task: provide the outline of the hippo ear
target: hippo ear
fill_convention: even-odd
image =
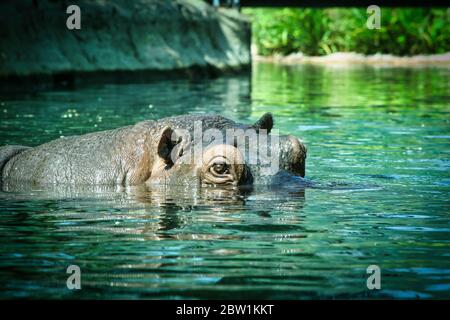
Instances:
[[[175,147],[179,144],[179,137],[175,133],[173,129],[169,127],[164,127],[161,131],[157,147],[157,153],[159,157],[163,159],[168,166],[172,166],[176,159],[173,159],[175,154],[173,151]],[[175,155],[179,156],[178,153]]]
[[[259,129],[263,129],[267,130],[267,133],[268,135],[273,127],[273,118],[271,113],[265,113],[252,127],[257,131],[261,130]]]

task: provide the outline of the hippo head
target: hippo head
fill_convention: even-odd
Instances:
[[[301,181],[305,174],[306,147],[295,136],[274,134],[272,114],[267,113],[253,125],[240,124],[219,116],[192,116],[188,118],[169,118],[160,124],[159,134],[155,144],[156,153],[150,178],[147,180],[147,184],[219,186],[240,186],[282,184],[294,180]]]

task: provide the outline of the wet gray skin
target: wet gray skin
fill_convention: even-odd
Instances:
[[[0,148],[0,168],[3,187],[23,184],[38,185],[107,185],[130,186],[143,184],[152,185],[207,185],[219,187],[282,184],[300,182],[305,174],[306,147],[296,138],[289,135],[276,136],[270,133],[273,126],[272,114],[267,113],[253,125],[241,124],[217,115],[187,115],[143,121],[131,126],[79,136],[64,137],[33,148],[20,146],[5,146]],[[227,133],[233,132],[232,139],[205,139],[204,133],[212,131],[208,129],[215,129],[214,133],[221,133],[225,138]],[[265,138],[258,144],[254,144],[246,137],[248,133],[256,133],[260,142],[260,136]],[[276,163],[276,170],[266,170],[269,166],[273,168]],[[200,126],[201,130],[194,130]]]

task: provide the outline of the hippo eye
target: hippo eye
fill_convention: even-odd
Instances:
[[[226,158],[220,156],[211,160],[209,164],[205,167],[204,176],[204,182],[208,184],[217,184],[215,185],[224,184],[233,184],[236,180],[233,171],[232,165],[228,162]]]
[[[223,162],[217,162],[219,163],[214,163],[212,167],[215,173],[220,174],[228,174],[229,172],[229,165],[227,163]]]
[[[201,171],[202,177],[201,176],[202,185],[238,185],[242,176],[244,160],[242,155],[238,149],[230,145],[216,145],[209,148],[204,152]]]

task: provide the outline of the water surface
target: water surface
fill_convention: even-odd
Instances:
[[[276,299],[343,298],[450,298],[450,202],[450,70],[435,68],[389,68],[310,66],[282,66],[262,63],[254,65],[252,75],[203,80],[161,80],[143,84],[102,84],[80,86],[69,90],[43,90],[0,94],[0,144],[37,145],[59,137],[115,128],[143,120],[187,113],[217,113],[248,124],[269,110],[274,114],[276,129],[302,138],[308,147],[307,179],[314,182],[314,187],[283,186],[234,192],[218,190],[188,190],[181,188],[131,188],[77,187],[34,188],[0,191],[0,298],[272,298]],[[78,264],[82,274],[82,290],[68,291],[66,267]],[[381,269],[381,290],[368,290],[366,267],[377,264]]]

